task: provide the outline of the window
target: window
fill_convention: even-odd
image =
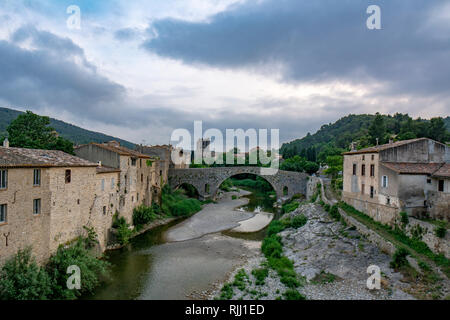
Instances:
[[[140,163],[139,167],[143,168],[142,167],[142,159],[140,159]]]
[[[365,184],[362,184],[361,187],[361,194],[364,194],[365,190]]]
[[[134,158],[131,159],[131,164],[132,166],[136,166],[136,159]]]
[[[6,170],[0,170],[0,189],[5,189],[7,188],[7,184],[8,178],[7,180],[8,171]]]
[[[33,214],[35,215],[39,215],[41,212],[41,199],[34,199],[33,202]]]
[[[388,176],[382,176],[382,186],[383,188],[387,188],[388,186]]]
[[[386,200],[386,204],[389,205],[390,205],[390,197],[387,197]]]
[[[373,177],[375,176],[375,165],[372,164],[370,167],[370,176]]]
[[[41,169],[34,169],[33,178],[33,185],[36,186],[40,186],[41,184]]]
[[[374,160],[374,155],[371,155],[371,160]]]
[[[111,180],[111,189],[114,189],[115,185],[115,180],[113,177]]]
[[[71,170],[66,170],[65,173],[65,183],[67,184],[71,183]]]
[[[444,190],[444,180],[439,180],[438,185],[438,191],[443,192]]]
[[[374,188],[372,185],[370,188],[370,198],[373,198],[374,196]]]
[[[361,167],[361,175],[364,176],[365,176],[365,165],[364,163]]]
[[[353,164],[353,175],[356,175],[357,167],[357,165],[355,164]]]
[[[105,189],[105,179],[102,179],[101,182],[101,191],[104,191]]]
[[[427,179],[427,184],[431,184],[432,180],[431,179]]]
[[[363,155],[362,158],[363,162],[365,159],[365,155]]]
[[[144,180],[144,176],[142,173],[141,175],[141,182],[142,184]]]
[[[106,206],[103,206],[103,215],[106,215]]]
[[[137,202],[139,202],[139,193],[137,193]]]
[[[0,207],[0,223],[6,223],[7,221],[7,205],[5,204],[1,204]]]
[[[133,195],[131,200],[132,200],[133,203],[134,201],[134,197]]]

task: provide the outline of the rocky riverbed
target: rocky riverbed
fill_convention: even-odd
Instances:
[[[319,300],[354,300],[415,299],[407,292],[411,285],[403,280],[403,275],[389,268],[390,256],[382,252],[374,245],[361,236],[356,230],[332,219],[318,204],[303,204],[293,212],[285,215],[291,217],[303,214],[308,218],[307,224],[298,229],[289,228],[278,234],[282,237],[284,255],[294,262],[294,268],[302,284],[297,290],[308,299]],[[280,281],[276,272],[269,269],[269,273],[263,285],[256,285],[256,278],[252,274],[252,270],[264,268],[265,258],[260,254],[250,259],[244,266],[237,268],[230,276],[227,282],[232,283],[239,271],[238,277],[242,278],[245,285],[231,286],[233,290],[232,299],[282,299],[287,289]],[[369,276],[366,269],[371,265],[375,265],[380,268],[382,276],[381,289],[377,290],[368,290],[366,283]],[[210,298],[220,296],[221,292],[217,290]]]

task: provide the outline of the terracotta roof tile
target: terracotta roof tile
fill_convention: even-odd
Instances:
[[[437,171],[432,175],[435,177],[439,177],[450,178],[450,163],[446,163]]]
[[[0,147],[0,167],[96,167],[97,164],[61,151],[51,150],[30,149],[20,148],[10,148]]]
[[[384,162],[380,162],[381,165],[396,172],[400,174],[427,174],[431,175],[441,168],[445,164],[441,163],[402,163]]]

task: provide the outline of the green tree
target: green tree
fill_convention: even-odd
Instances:
[[[8,260],[2,268],[0,272],[0,300],[45,300],[49,298],[52,292],[52,282],[46,271],[38,266],[31,255],[31,248],[27,248],[23,250],[19,250],[17,254]]]
[[[74,155],[73,143],[59,136],[54,129],[50,127],[50,121],[49,117],[37,115],[30,111],[20,115],[14,120],[10,124],[7,128],[7,130],[11,147],[54,150],[60,150]]]
[[[378,138],[378,144],[383,144],[386,133],[386,127],[385,122],[383,117],[380,113],[376,113],[375,119],[373,121],[370,127],[369,128],[369,133],[371,141],[372,144],[376,144]]]
[[[435,118],[433,118],[430,120],[428,133],[428,137],[437,141],[444,142],[445,142],[445,138],[447,137],[446,127],[443,118],[439,117]]]

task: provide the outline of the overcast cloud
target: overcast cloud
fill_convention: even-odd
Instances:
[[[23,110],[28,109],[136,142],[167,143],[174,128],[192,129],[194,120],[204,120],[204,128],[279,128],[282,142],[298,138],[350,113],[401,112],[424,117],[450,115],[450,6],[448,1],[376,1],[382,11],[382,30],[367,30],[366,25],[366,7],[374,1],[292,0],[229,0],[113,1],[79,2],[82,12],[82,31],[68,30],[65,24],[67,18],[65,2],[51,1],[7,1],[0,9],[0,106]]]

